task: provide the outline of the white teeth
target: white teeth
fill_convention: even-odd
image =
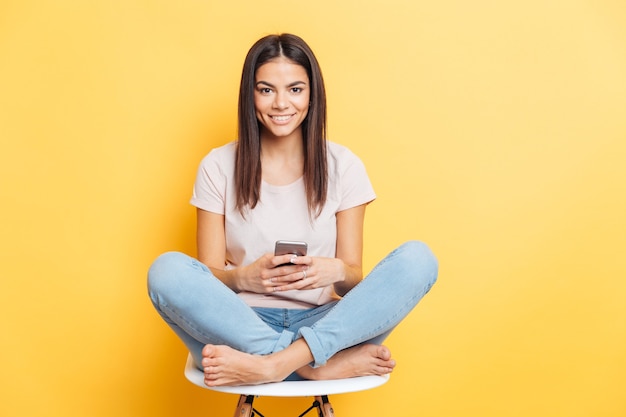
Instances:
[[[289,115],[285,116],[272,116],[273,119],[277,121],[286,121],[290,119],[292,117]]]

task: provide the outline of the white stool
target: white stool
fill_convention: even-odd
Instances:
[[[375,388],[389,381],[389,375],[381,376],[368,376],[342,379],[318,381],[287,381],[255,385],[228,387],[207,387],[204,383],[204,373],[194,365],[191,355],[188,355],[185,371],[185,377],[194,384],[203,388],[226,393],[239,394],[239,401],[233,417],[252,417],[256,415],[264,417],[259,411],[253,408],[253,398],[260,396],[283,397],[304,397],[309,396],[314,397],[314,404],[298,417],[303,416],[316,407],[319,417],[334,417],[335,415],[327,395],[360,391]]]

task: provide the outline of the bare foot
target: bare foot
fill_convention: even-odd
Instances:
[[[392,372],[396,364],[391,358],[391,353],[387,347],[371,344],[365,344],[352,347],[339,352],[329,359],[325,365],[317,368],[313,368],[309,366],[302,367],[296,372],[301,376],[307,379],[316,380],[324,380],[357,377],[357,376],[380,375],[385,375]]]
[[[202,364],[204,372],[204,381],[207,386],[222,386],[249,385],[280,381],[288,375],[281,375],[272,362],[272,356],[266,356],[254,355],[238,351],[228,346],[220,345],[207,345],[203,348],[202,355],[203,355]]]

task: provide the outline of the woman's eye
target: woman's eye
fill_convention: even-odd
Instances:
[[[269,88],[261,88],[259,89],[260,93],[265,94],[269,94],[273,91]]]
[[[298,93],[302,92],[302,88],[298,87],[293,87],[292,90],[293,93]]]

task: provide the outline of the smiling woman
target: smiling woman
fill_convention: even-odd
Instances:
[[[413,241],[403,244],[385,258],[365,279],[362,270],[364,207],[376,197],[361,160],[344,146],[325,141],[325,90],[319,67],[308,45],[294,34],[264,37],[253,46],[246,59],[241,83],[239,140],[213,150],[200,164],[191,202],[197,208],[198,260],[179,253],[165,253],[154,262],[149,273],[149,291],[154,307],[186,345],[209,386],[258,384],[293,379],[332,379],[389,374],[396,366],[389,349],[380,344],[433,286],[438,272],[437,260],[425,244]],[[284,239],[308,242],[308,254],[301,256],[271,254],[275,241]]]

